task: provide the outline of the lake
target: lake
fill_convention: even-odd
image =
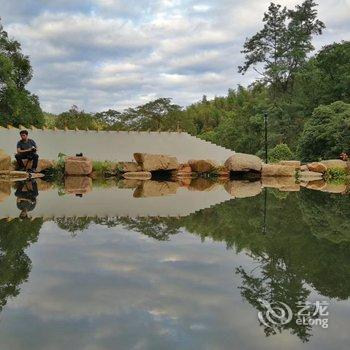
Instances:
[[[105,182],[97,185],[80,180],[68,186],[48,184],[37,180],[37,195],[32,184],[0,184],[0,274],[0,349],[24,349],[248,349],[348,349],[350,342],[349,328],[350,308],[350,195],[330,193],[303,188],[290,192],[261,187],[258,183],[234,183],[228,192],[227,185],[201,181],[190,187],[173,185],[167,182],[145,183]]]

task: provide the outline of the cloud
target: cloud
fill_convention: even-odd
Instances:
[[[210,97],[225,94],[229,88],[250,83],[256,76],[252,73],[242,76],[237,73],[237,66],[242,63],[243,58],[240,51],[246,37],[255,33],[261,26],[261,18],[268,5],[268,0],[235,1],[229,0],[156,0],[152,1],[140,0],[76,0],[40,1],[0,0],[1,15],[6,31],[22,43],[24,53],[30,55],[35,75],[28,88],[38,95],[44,109],[53,112],[60,112],[75,104],[88,111],[99,111],[106,108],[120,109],[146,102],[149,98],[172,97],[177,104],[186,105],[200,99],[204,93]],[[315,39],[315,46],[319,48],[326,43],[345,39],[349,31],[348,14],[350,10],[350,0],[330,0],[321,2],[319,8],[320,18],[328,24],[324,35]],[[296,0],[279,1],[290,8],[301,1]]]

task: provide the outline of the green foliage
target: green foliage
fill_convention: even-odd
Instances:
[[[279,144],[274,147],[274,148],[269,150],[268,153],[269,162],[276,163],[282,160],[291,160],[295,157],[294,156],[287,144]]]
[[[340,184],[348,182],[348,174],[346,170],[342,168],[331,168],[326,171],[325,178],[327,182],[335,184]]]
[[[5,126],[9,124],[17,127],[21,124],[25,126],[33,125],[39,127],[44,126],[44,120],[37,96],[30,93],[25,87],[32,77],[32,70],[28,56],[23,55],[21,51],[21,45],[16,40],[9,38],[7,32],[4,30],[0,22],[0,126]]]
[[[343,151],[349,153],[350,149],[350,105],[340,101],[338,101],[326,106],[321,106],[315,109],[310,120],[306,123],[305,128],[301,136],[299,143],[299,151],[303,160],[308,161],[319,158],[324,159],[338,158],[339,154]]]
[[[117,165],[117,164],[110,161],[93,161],[93,171],[97,173],[98,175],[102,175],[108,172],[112,172],[116,169]]]
[[[263,19],[264,25],[263,29],[250,38],[245,41],[243,52],[245,55],[245,61],[243,66],[239,67],[239,72],[244,73],[250,68],[259,65],[263,65],[263,71],[261,74],[264,81],[272,85],[275,98],[277,92],[286,92],[292,88],[295,74],[300,67],[306,62],[307,54],[314,49],[311,40],[313,35],[321,34],[325,27],[324,23],[317,19],[316,5],[313,0],[305,0],[301,5],[297,5],[294,10],[288,10],[287,8],[277,4],[271,3]]]

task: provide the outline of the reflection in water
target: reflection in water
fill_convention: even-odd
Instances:
[[[38,190],[36,179],[32,179],[27,181],[19,182],[16,185],[16,190],[15,195],[17,199],[16,204],[17,202],[17,207],[21,212],[19,217],[23,219],[28,217],[28,213],[34,210],[36,206],[37,200],[37,196],[39,195]]]
[[[228,250],[237,255],[243,253],[251,259],[251,263],[231,265],[234,272],[234,280],[238,279],[240,284],[229,291],[234,295],[238,292],[256,311],[261,311],[262,307],[259,298],[271,302],[284,302],[292,308],[295,316],[291,322],[276,329],[278,332],[295,334],[302,342],[309,342],[314,331],[310,325],[296,325],[295,318],[298,302],[304,303],[316,294],[321,297],[333,299],[333,302],[350,299],[350,204],[349,197],[313,191],[290,192],[280,192],[276,190],[263,191],[267,194],[266,202],[260,186],[244,182],[238,185],[234,183],[226,183],[226,190],[234,195],[234,199],[194,213],[185,217],[172,218],[90,217],[61,217],[54,219],[58,227],[76,236],[75,241],[99,227],[113,228],[117,227],[136,232],[162,243],[157,249],[161,252],[176,238],[181,237],[187,232],[208,242],[224,242]],[[31,267],[30,260],[24,252],[25,248],[36,241],[42,224],[42,220],[15,220],[10,222],[1,221],[1,260],[0,264],[1,282],[1,307],[5,305],[9,297],[16,296],[19,292],[19,285],[27,280]],[[155,283],[159,289],[165,288],[169,294],[178,293],[176,302],[182,304],[181,290],[177,285],[161,285],[169,280],[166,272],[152,264],[140,272],[148,274],[154,270],[147,283]],[[122,185],[134,188],[139,200],[158,191],[161,186],[161,193],[168,193],[174,190],[166,184],[150,183],[146,185],[138,182],[132,184],[124,181]],[[198,247],[189,246],[188,255],[195,259],[177,277],[180,281],[186,273],[192,274],[189,282],[196,283],[196,272],[203,264],[195,261]],[[165,294],[148,295],[149,286],[136,283],[128,287],[131,294],[141,290],[159,309]],[[139,246],[131,246],[128,240],[122,247],[126,249],[125,254],[134,254],[138,256],[142,250],[142,240]],[[199,188],[207,190],[216,185],[208,182],[198,181],[192,187],[193,192]],[[218,293],[222,286],[211,286],[206,290],[197,290],[198,298],[205,292]],[[118,265],[117,270],[124,268],[127,274],[134,275],[135,266]],[[19,186],[17,198],[28,197],[28,190]],[[266,336],[274,335],[277,331],[260,324]],[[128,315],[122,320],[131,327],[135,320]],[[157,317],[171,328],[171,324],[160,313]],[[165,261],[177,264],[177,257],[172,256]],[[223,301],[218,299],[217,303],[224,308],[228,300]],[[101,254],[98,243],[93,254]],[[35,188],[31,185],[29,192],[35,193]],[[140,273],[136,277],[141,280],[145,277]],[[122,279],[118,282],[121,286],[127,281]],[[263,226],[267,227],[266,234],[262,234]],[[97,239],[97,234],[89,237],[93,240]],[[81,184],[76,184],[76,188],[81,190]],[[107,258],[113,256],[113,252],[109,252]],[[214,279],[215,272],[209,271]],[[215,328],[216,332],[220,332],[220,328]],[[250,194],[255,196],[246,199]]]
[[[17,296],[20,291],[20,285],[26,281],[27,281],[31,268],[31,262],[30,260],[24,251],[28,246],[36,242],[42,225],[42,219],[37,219],[33,221],[27,219],[21,220],[16,219],[10,222],[0,221],[0,313],[6,304],[9,298]]]

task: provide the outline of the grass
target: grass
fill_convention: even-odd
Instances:
[[[341,184],[348,183],[349,181],[349,176],[348,172],[344,169],[340,168],[329,168],[325,174],[325,179],[328,183],[337,184]]]

